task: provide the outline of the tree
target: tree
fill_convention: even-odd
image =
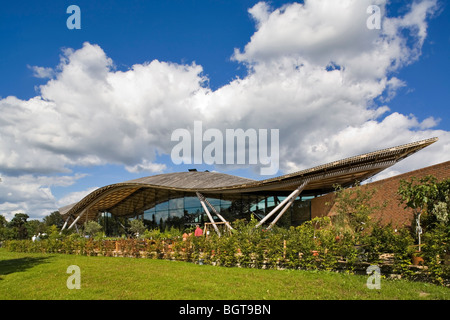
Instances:
[[[0,215],[0,241],[5,240],[12,238],[11,235],[11,229],[7,228],[8,224],[8,223],[6,219],[3,215]]]
[[[54,225],[59,228],[62,228],[64,221],[59,211],[54,211],[47,216],[43,218],[43,220],[44,224],[48,227],[52,225]]]
[[[424,230],[431,230],[440,224],[448,225],[449,221],[450,199],[450,179],[446,179],[438,182],[435,176],[429,175],[419,179],[414,177],[409,180],[401,180],[399,188],[397,193],[399,194],[401,203],[405,203],[405,208],[412,208],[416,225],[416,232],[418,239],[420,252],[421,236]]]
[[[405,204],[405,208],[409,207],[415,211],[419,211],[420,213],[429,214],[432,220],[428,221],[431,225],[437,222],[446,223],[449,221],[450,198],[450,178],[438,182],[435,176],[429,175],[420,179],[414,177],[409,180],[411,181],[401,180],[400,185],[398,192],[400,196],[400,201]]]
[[[0,228],[6,227],[7,226],[7,222],[6,218],[2,215],[0,215]]]
[[[88,235],[92,237],[94,236],[102,230],[102,227],[98,222],[94,221],[89,221],[85,224],[84,231],[87,235]]]
[[[156,218],[154,213],[152,216],[152,222],[151,229],[153,229],[157,227],[158,225],[156,221]]]
[[[146,230],[146,228],[142,220],[136,219],[130,221],[130,230],[133,234],[138,235],[143,235]]]
[[[23,213],[17,213],[12,220],[8,223],[8,227],[13,229],[14,233],[14,238],[19,239],[28,239],[27,220],[29,217],[27,214]]]
[[[156,221],[155,214],[152,214],[152,218],[151,220],[147,219],[144,218],[143,222],[145,226],[148,230],[152,230],[153,229],[158,228],[158,225]]]
[[[386,204],[378,204],[373,202],[373,197],[376,192],[376,189],[364,189],[358,182],[354,187],[346,189],[339,185],[335,185],[336,195],[336,204],[337,214],[333,221],[337,229],[343,230],[347,230],[354,234],[358,234],[369,227],[370,217],[374,212],[381,209]]]
[[[28,235],[36,235],[40,233],[42,233],[41,234],[46,232],[47,226],[42,222],[38,220],[29,220],[28,222],[27,220],[26,226],[28,233]]]

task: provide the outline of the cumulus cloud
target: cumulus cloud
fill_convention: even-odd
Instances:
[[[48,78],[52,78],[54,75],[54,70],[51,68],[42,67],[36,66],[29,66],[27,67],[33,71],[33,76],[37,77],[38,78],[44,78],[42,79]]]
[[[242,53],[239,49],[235,49],[234,58],[238,61],[250,63],[260,63],[278,60],[282,57],[290,57],[318,65],[326,65],[332,62],[338,65],[345,65],[347,72],[360,77],[365,74],[369,77],[383,77],[387,71],[394,70],[415,60],[420,54],[422,45],[427,34],[427,17],[437,10],[436,0],[426,0],[412,3],[409,10],[403,17],[385,17],[386,0],[364,0],[322,1],[306,0],[304,4],[294,3],[272,11],[266,3],[260,2],[248,11],[255,20],[257,29]],[[378,29],[367,29],[367,20],[370,16],[367,12],[367,8],[374,5],[379,6],[382,19],[382,27]],[[401,34],[407,30],[414,41],[408,44],[408,39]]]
[[[99,46],[86,43],[80,50],[66,50],[56,77],[40,87],[41,95],[26,101],[11,97],[0,100],[2,114],[0,166],[0,171],[11,175],[27,172],[66,172],[68,166],[79,165],[99,165],[107,163],[123,164],[135,171],[135,166],[141,164],[140,168],[163,169],[163,166],[150,166],[150,162],[155,159],[155,151],[161,148],[166,151],[171,132],[174,127],[191,122],[194,118],[196,106],[192,104],[192,100],[199,91],[206,90],[202,86],[201,67],[194,65],[187,66],[155,61],[146,64],[136,65],[126,72],[117,72],[112,69],[112,62]]]
[[[57,199],[56,203],[58,207],[59,208],[78,202],[78,201],[97,189],[99,188],[97,187],[91,187],[87,189],[80,191],[72,192],[68,194],[67,194],[58,200]]]
[[[25,174],[17,177],[7,176],[2,176],[2,180],[0,183],[0,213],[9,221],[13,218],[15,213],[28,213],[31,217],[40,219],[58,209],[57,200],[52,193],[51,188],[57,186],[68,186],[73,184],[86,175],[80,174],[76,174],[72,176],[50,176]]]
[[[142,162],[136,165],[132,166],[125,166],[125,169],[130,172],[135,173],[147,172],[154,173],[162,172],[167,168],[165,164],[162,164],[152,163],[144,159]]]
[[[240,91],[228,88],[230,100],[240,99],[239,93],[245,100],[240,103],[239,117],[256,125],[262,118],[264,123],[271,123],[280,128],[280,139],[284,148],[281,166],[285,171],[291,171],[388,146],[436,136],[441,139],[429,152],[434,155],[427,159],[426,152],[415,157],[415,165],[445,160],[445,151],[450,143],[448,132],[431,130],[439,121],[433,117],[420,121],[412,115],[391,114],[388,105],[378,105],[377,100],[386,103],[395,97],[397,90],[408,85],[395,74],[400,68],[414,62],[419,58],[422,46],[427,34],[427,19],[438,10],[436,0],[413,2],[402,17],[386,17],[385,1],[368,0],[320,1],[305,0],[304,4],[295,3],[273,10],[265,3],[259,3],[249,10],[256,23],[257,30],[243,50],[235,49],[234,59],[249,66],[249,76],[229,86],[246,87]],[[380,30],[367,28],[366,23],[369,16],[366,11],[371,4],[381,7],[382,24]],[[218,95],[226,88],[222,88],[213,93]],[[243,107],[249,101],[248,108]]]
[[[202,121],[204,130],[215,127],[220,130],[258,128],[280,130],[280,169],[286,173],[349,156],[422,139],[439,136],[439,142],[395,167],[396,172],[414,169],[445,160],[450,151],[449,131],[433,130],[439,120],[432,114],[425,120],[391,111],[388,104],[399,89],[408,85],[394,72],[418,59],[427,33],[427,18],[436,11],[436,1],[428,0],[412,3],[404,16],[390,17],[385,16],[385,1],[379,0],[306,0],[303,4],[295,3],[274,9],[263,1],[248,10],[255,22],[256,31],[243,49],[235,49],[232,59],[248,67],[248,74],[214,90],[209,89],[201,66],[194,64],[178,64],[156,60],[136,65],[125,71],[116,70],[114,63],[98,44],[85,43],[81,49],[65,49],[60,62],[48,82],[40,87],[40,95],[26,101],[11,96],[0,100],[0,172],[11,181],[25,177],[36,177],[23,180],[30,189],[21,193],[29,195],[36,207],[23,198],[11,201],[3,194],[1,211],[14,210],[26,205],[26,209],[37,208],[38,203],[66,203],[85,193],[75,193],[58,200],[51,194],[51,183],[40,183],[42,175],[59,172],[68,175],[74,166],[118,164],[130,172],[156,173],[166,170],[169,164],[159,163],[157,155],[169,155],[175,144],[171,139],[172,132],[179,128],[192,130],[194,121]],[[379,5],[383,17],[380,31],[368,29],[366,23],[368,16],[366,10],[369,5]],[[36,74],[43,76],[51,70],[32,67]]]

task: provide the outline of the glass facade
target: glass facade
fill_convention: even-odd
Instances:
[[[208,217],[197,196],[187,195],[181,198],[172,198],[168,197],[167,201],[162,202],[151,208],[145,210],[143,214],[138,215],[137,218],[143,219],[147,225],[161,225],[162,222],[168,226],[182,227],[209,222]],[[243,194],[241,195],[235,195],[234,199],[230,199],[230,195],[227,195],[227,199],[223,199],[222,195],[211,197],[205,196],[211,205],[228,221],[233,221],[237,219],[250,219],[251,213],[259,220],[261,219],[286,198],[285,197],[265,195],[251,195]],[[297,226],[310,219],[311,215],[311,205],[309,199],[297,197],[290,209],[286,211],[282,218],[276,225],[291,226]],[[215,221],[220,222],[220,219],[208,208]]]
[[[186,194],[182,197],[171,197],[171,195],[166,193],[155,201],[157,204],[140,214],[126,217],[117,217],[107,212],[102,213],[99,220],[107,235],[119,235],[123,233],[129,223],[128,219],[142,219],[148,229],[160,228],[165,229],[173,227],[180,229],[188,228],[198,224],[202,225],[206,222],[210,222],[208,217],[197,196],[190,194]],[[226,195],[226,200],[224,195],[212,195],[203,194],[209,202],[226,220],[231,222],[237,219],[250,219],[252,213],[256,219],[260,220],[286,198],[283,196],[246,194]],[[297,197],[293,204],[284,214],[281,219],[277,222],[277,226],[286,227],[297,226],[311,219],[311,205],[310,198],[306,197]],[[221,222],[221,221],[208,206],[209,211],[216,222]],[[267,221],[269,222],[276,216],[274,216]]]

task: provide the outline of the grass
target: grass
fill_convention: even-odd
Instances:
[[[448,300],[450,296],[450,288],[425,283],[382,279],[380,290],[368,289],[366,285],[367,276],[322,272],[291,270],[267,270],[219,267],[161,260],[106,257],[92,257],[57,254],[16,253],[0,248],[0,300],[70,300],[74,299],[83,300],[194,300],[261,300],[265,299],[276,300],[364,300],[369,299],[398,300],[435,299]],[[81,271],[81,289],[67,289],[66,282],[69,276],[66,272],[68,265],[78,265]]]

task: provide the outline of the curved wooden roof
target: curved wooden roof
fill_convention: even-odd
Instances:
[[[368,153],[352,157],[277,177],[259,181],[216,172],[199,172],[195,171],[163,174],[146,177],[106,186],[95,190],[78,202],[58,209],[65,219],[70,216],[73,220],[80,215],[84,216],[78,223],[97,218],[98,213],[106,211],[119,216],[125,216],[139,213],[167,200],[187,196],[195,196],[195,192],[200,192],[209,197],[220,196],[224,199],[232,199],[243,193],[282,194],[288,194],[298,187],[305,179],[309,181],[302,194],[323,194],[334,190],[334,185],[339,184],[345,187],[352,185],[357,181],[361,182],[367,179],[438,140],[437,137]]]
[[[204,171],[206,172],[189,171],[191,172],[182,172],[161,174],[128,181],[125,183],[136,183],[157,186],[178,189],[190,189],[195,190],[204,189],[225,188],[236,185],[240,185],[254,182],[256,180],[215,172]]]

